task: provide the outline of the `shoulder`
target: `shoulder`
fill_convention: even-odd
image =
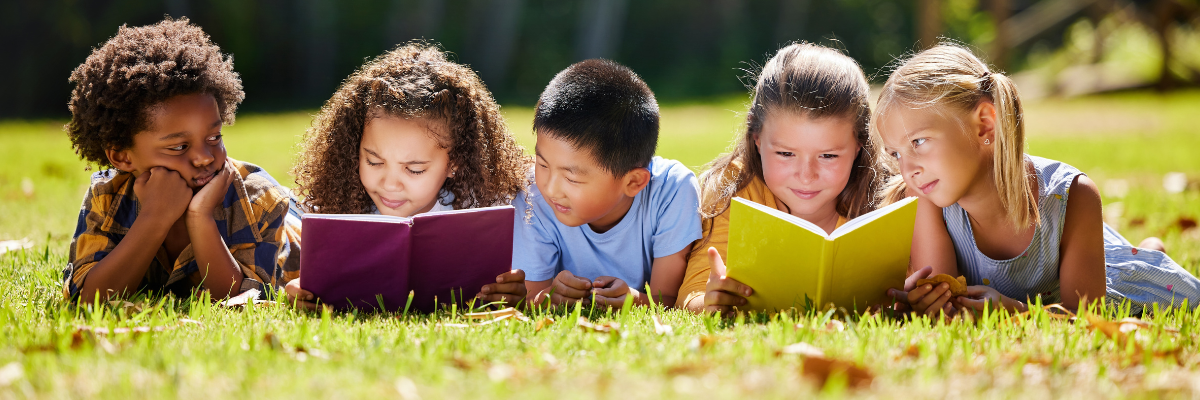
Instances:
[[[229,158],[229,162],[238,170],[239,181],[249,202],[260,207],[270,209],[276,204],[289,201],[293,199],[290,189],[280,184],[264,169],[254,164]]]
[[[666,184],[686,184],[690,182],[694,185],[696,178],[695,174],[680,162],[675,160],[655,156],[651,161],[649,168],[652,177],[652,181],[657,181]]]
[[[83,207],[92,209],[96,211],[101,211],[113,204],[113,199],[127,193],[131,193],[130,185],[132,185],[134,178],[132,174],[115,169],[109,169],[93,173],[90,178],[90,184],[85,196],[85,201]]]
[[[1041,187],[1040,194],[1044,196],[1056,195],[1065,196],[1075,181],[1077,176],[1085,175],[1080,170],[1066,163],[1060,161],[1029,155],[1025,156],[1031,164],[1037,175]]]

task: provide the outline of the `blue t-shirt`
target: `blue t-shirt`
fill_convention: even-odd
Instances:
[[[512,203],[516,207],[514,233],[513,268],[525,270],[527,281],[544,281],[552,279],[564,269],[575,275],[589,279],[605,276],[612,276],[623,280],[632,288],[642,291],[650,276],[653,259],[675,254],[702,237],[697,180],[693,173],[678,161],[654,157],[649,166],[652,181],[636,195],[628,212],[615,226],[603,233],[594,232],[587,223],[573,228],[560,223],[534,183],[528,195],[522,191]]]

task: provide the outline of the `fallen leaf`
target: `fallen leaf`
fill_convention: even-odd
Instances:
[[[732,341],[729,337],[707,334],[703,334],[698,336],[689,343],[689,348],[694,351],[709,347],[720,342]]]
[[[785,355],[818,356],[824,356],[824,352],[812,345],[804,342],[799,342],[787,346],[776,352],[776,356]]]
[[[12,240],[0,241],[0,256],[8,252],[18,250],[31,248],[33,246],[33,242],[26,238],[18,240]]]
[[[824,387],[830,378],[839,374],[845,376],[847,385],[852,388],[864,388],[870,386],[874,378],[873,373],[853,362],[819,356],[802,356],[802,374],[816,382],[819,386]]]
[[[546,317],[538,321],[535,326],[535,333],[543,329],[547,328],[555,322],[552,318]]]
[[[244,307],[250,303],[257,305],[272,306],[277,305],[275,301],[264,300],[258,298],[262,292],[257,289],[249,289],[247,291],[224,301],[220,304],[226,307]]]
[[[267,332],[262,339],[263,343],[269,347],[274,350],[280,351],[284,350],[283,346],[280,340],[277,335],[272,332]]]
[[[609,321],[598,324],[593,324],[585,317],[580,316],[577,321],[577,325],[586,332],[603,333],[620,333],[620,323]]]
[[[1189,230],[1197,227],[1197,220],[1192,218],[1184,217],[1179,217],[1176,221],[1176,225],[1179,227],[1181,232],[1185,232]]]
[[[464,314],[464,318],[471,320],[487,320],[501,318],[507,318],[519,313],[517,309],[513,308],[505,308],[500,310],[483,312],[469,313]]]
[[[664,324],[660,320],[658,315],[653,315],[652,320],[654,324],[656,334],[661,335],[666,335],[668,336],[673,335],[674,331],[672,326]]]
[[[905,356],[913,358],[919,358],[920,356],[921,350],[919,345],[915,343],[912,343],[905,349],[904,354]]]
[[[1129,225],[1132,227],[1140,227],[1145,225],[1146,222],[1147,221],[1143,218],[1137,217],[1139,218],[1134,218],[1129,221]]]
[[[829,320],[823,328],[824,331],[829,332],[841,332],[845,330],[845,324],[839,320]]]

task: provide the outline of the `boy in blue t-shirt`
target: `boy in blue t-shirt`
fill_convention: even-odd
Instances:
[[[556,75],[541,95],[535,111],[536,157],[534,186],[513,201],[517,209],[514,231],[513,269],[524,269],[528,300],[533,304],[590,301],[609,306],[620,306],[632,295],[634,304],[674,304],[686,266],[686,258],[692,242],[702,237],[698,208],[699,196],[695,175],[679,162],[655,157],[659,124],[658,107],[651,89],[630,69],[611,61],[595,59],[578,62]],[[652,296],[641,293],[648,283]]]

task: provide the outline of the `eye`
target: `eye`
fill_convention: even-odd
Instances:
[[[425,170],[416,171],[406,167],[406,169],[410,174],[415,175],[419,175],[427,171],[427,169]]]
[[[920,138],[912,140],[913,147],[917,147],[925,143],[928,140],[925,138]]]
[[[887,154],[889,155],[895,159],[900,159],[901,157],[899,153],[894,151],[892,151]]]
[[[537,166],[540,168],[548,168],[548,166],[546,165],[541,163],[537,163]]]
[[[835,154],[821,154],[819,157],[822,159],[831,160],[831,159],[835,159],[839,156]]]
[[[565,179],[570,183],[575,184],[579,184],[583,182],[573,180],[569,178],[563,178]]]
[[[171,147],[167,147],[167,150],[176,151],[182,151],[186,149],[188,145],[184,144],[179,144],[179,145]]]
[[[370,161],[369,159],[364,159],[369,166],[378,166],[383,164],[382,162],[378,162],[378,163]]]
[[[795,153],[791,152],[777,151],[779,152],[775,152],[776,154],[781,156],[784,157],[793,157]]]
[[[223,138],[223,134],[219,133],[216,134],[207,138],[207,140],[211,142],[215,142],[219,141]]]

